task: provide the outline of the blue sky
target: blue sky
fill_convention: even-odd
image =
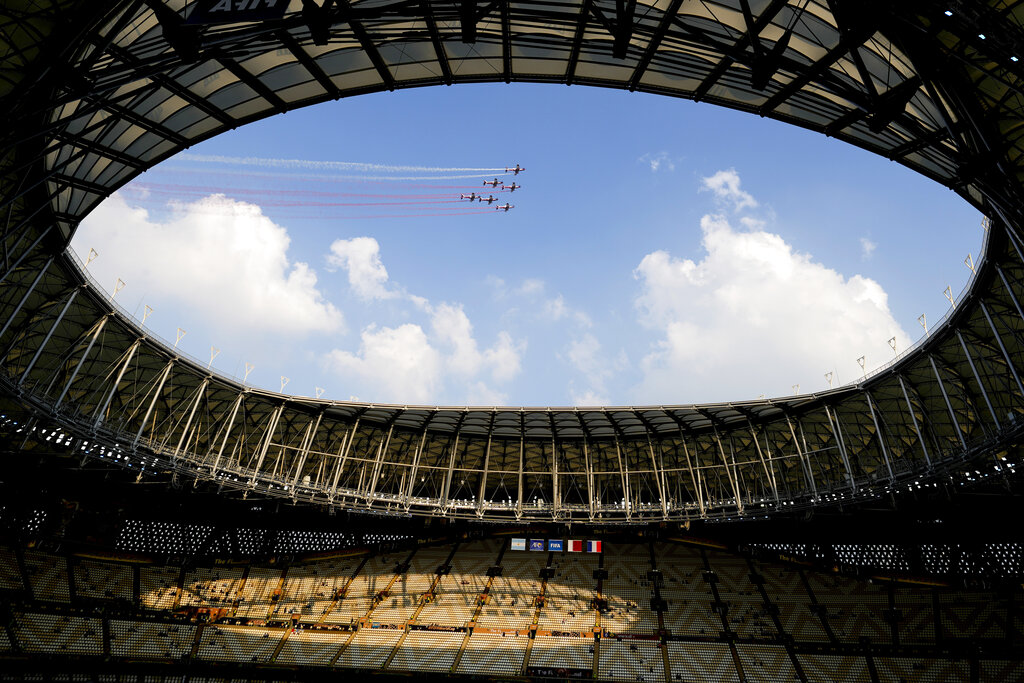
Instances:
[[[919,314],[936,322],[949,307],[941,292],[949,285],[958,293],[970,274],[962,261],[983,242],[979,214],[956,195],[907,169],[835,140],[746,114],[669,98],[590,88],[513,84],[424,89],[358,97],[274,117],[211,140],[146,173],[84,222],[72,244],[78,253],[100,252],[89,268],[101,283],[127,282],[116,299],[130,311],[154,307],[146,326],[172,341],[178,326],[188,331],[180,347],[203,360],[219,347],[214,367],[240,377],[251,362],[250,383],[277,390],[286,375],[288,392],[384,402],[463,404],[658,404],[743,399],[827,388],[826,371],[844,383],[859,375],[858,356],[871,368],[893,357],[886,340],[895,336],[900,351],[920,336]],[[475,172],[395,171],[200,160],[216,156],[441,168],[525,166],[517,193],[497,195],[515,205],[512,211],[388,218],[362,216],[464,211],[461,205],[339,206],[374,201],[446,201],[481,183]],[[432,180],[368,180],[381,177],[436,177]]]

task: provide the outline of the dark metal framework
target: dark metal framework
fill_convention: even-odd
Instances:
[[[0,9],[0,296],[0,395],[30,439],[58,438],[83,454],[266,496],[358,509],[504,520],[629,521],[755,515],[878,495],[909,480],[928,482],[955,472],[999,473],[1024,428],[1024,277],[1022,175],[1024,7],[1020,2],[813,0],[584,0],[449,2],[427,0],[291,1],[283,19],[205,26],[186,24],[192,5],[181,0],[39,0]],[[813,129],[897,161],[956,191],[988,216],[986,249],[971,285],[924,343],[863,382],[818,394],[710,405],[578,408],[422,407],[315,400],[253,389],[211,372],[148,333],[93,286],[64,248],[79,220],[102,199],[142,171],[192,144],[265,116],[345,96],[426,85],[512,80],[606,86],[705,101]]]

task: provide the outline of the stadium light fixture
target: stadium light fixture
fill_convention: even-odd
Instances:
[[[155,310],[150,306],[145,304],[144,309],[144,313],[142,321],[144,325],[148,318]]]
[[[834,372],[830,371],[824,375],[829,385],[830,390],[833,386],[833,373]]]
[[[126,284],[121,278],[117,278],[111,299],[113,299],[126,285]]]
[[[976,273],[974,261],[971,253],[968,254],[964,261],[965,266],[973,273]]]
[[[178,326],[176,336],[176,340],[174,344],[174,348],[178,348],[177,347],[181,340],[188,332]]]
[[[894,336],[888,340],[888,344],[892,349],[894,353],[894,355],[897,354],[896,337]]]
[[[919,323],[923,328],[926,335],[928,332],[926,314],[922,313],[917,319]]]
[[[950,303],[951,307],[955,307],[956,303],[952,294],[951,288],[948,284],[946,288],[943,293],[945,297]]]
[[[207,367],[208,369],[212,367],[213,360],[219,355],[221,349],[217,349],[215,346],[211,345],[210,350],[210,359]]]
[[[864,377],[866,379],[866,356],[862,356],[857,359],[857,363],[861,366]]]
[[[247,381],[249,375],[256,367],[252,364],[245,362],[245,371],[243,381]]]
[[[99,254],[94,248],[90,248],[84,267],[87,269],[89,265]]]
[[[290,379],[288,377],[282,376],[280,377],[281,383],[280,387],[281,386],[280,390],[282,394],[284,391],[285,386],[289,383]]]

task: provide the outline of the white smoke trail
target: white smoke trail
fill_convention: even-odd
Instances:
[[[468,172],[505,173],[505,168],[430,167],[426,166],[392,165],[355,162],[263,158],[257,157],[237,157],[186,153],[178,155],[177,160],[240,166],[253,166],[261,168],[290,169],[298,169],[320,171],[362,172],[369,173],[408,173],[412,172],[433,173],[464,173]]]
[[[456,179],[476,179],[507,175],[503,169],[486,173],[464,174],[451,174],[427,176],[362,175],[331,175],[304,173],[291,174],[284,176],[280,173],[253,171],[223,170],[217,170],[216,175],[221,176],[228,175],[250,177],[283,178],[310,180],[318,180],[330,182],[361,181],[444,181]],[[211,173],[214,171],[202,171],[184,166],[176,166],[169,163],[158,166],[156,170],[162,170],[189,173]]]

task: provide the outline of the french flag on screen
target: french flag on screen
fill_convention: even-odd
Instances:
[[[568,540],[568,552],[583,552],[583,542],[580,540]]]
[[[586,542],[587,552],[594,553],[602,553],[601,545],[602,541],[595,541],[591,540]]]

